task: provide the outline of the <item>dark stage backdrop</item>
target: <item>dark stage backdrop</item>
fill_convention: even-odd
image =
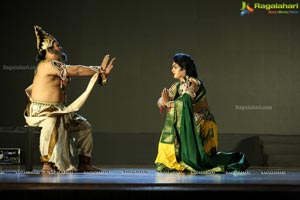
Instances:
[[[1,115],[0,126],[24,126],[23,112],[27,102],[24,90],[31,83],[35,66],[36,42],[33,26],[37,24],[57,38],[68,54],[70,64],[99,65],[104,55],[109,54],[117,60],[107,86],[103,87],[97,85],[84,106],[78,113],[88,118],[96,132],[119,133],[160,133],[164,122],[164,116],[160,115],[156,103],[163,87],[169,87],[174,80],[171,72],[172,56],[178,52],[190,53],[196,61],[199,75],[207,87],[207,95],[211,109],[215,115],[219,127],[219,131],[225,133],[300,134],[300,83],[299,79],[300,69],[300,47],[299,43],[300,27],[300,16],[298,7],[290,12],[281,13],[273,9],[272,14],[265,9],[254,8],[255,3],[300,3],[296,0],[276,0],[272,1],[256,0],[246,1],[255,11],[241,16],[243,1],[239,0],[184,0],[155,0],[147,1],[143,0],[75,1],[42,1],[1,1],[1,49]],[[88,82],[88,77],[73,78],[68,93],[70,102],[83,92]]]

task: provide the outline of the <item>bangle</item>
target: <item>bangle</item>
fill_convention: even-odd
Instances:
[[[101,66],[90,66],[86,67],[89,68],[94,71],[97,72],[101,71]]]
[[[173,104],[173,101],[168,101],[165,106],[168,108],[171,108]]]
[[[105,69],[103,69],[100,65],[99,68],[100,73],[105,73]]]

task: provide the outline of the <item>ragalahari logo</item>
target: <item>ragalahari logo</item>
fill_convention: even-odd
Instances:
[[[242,16],[246,14],[249,14],[255,11],[254,10],[251,6],[250,8],[250,5],[243,1],[242,4],[242,8],[240,9],[241,11],[240,15]]]

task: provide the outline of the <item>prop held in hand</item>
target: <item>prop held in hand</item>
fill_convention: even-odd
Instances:
[[[108,62],[110,58],[108,54],[107,54],[104,58],[101,65],[100,69],[100,73],[98,79],[98,84],[103,86],[107,84],[107,79],[108,75],[113,67],[113,63],[116,58],[112,58],[110,62],[108,64]]]
[[[104,72],[100,73],[100,74],[98,78],[98,84],[102,86],[106,85],[107,83],[107,78]]]

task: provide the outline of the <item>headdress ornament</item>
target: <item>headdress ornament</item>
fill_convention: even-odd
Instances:
[[[37,41],[37,48],[39,52],[40,52],[47,49],[47,48],[52,47],[54,42],[57,41],[54,37],[45,31],[39,26],[35,25],[34,28]]]

